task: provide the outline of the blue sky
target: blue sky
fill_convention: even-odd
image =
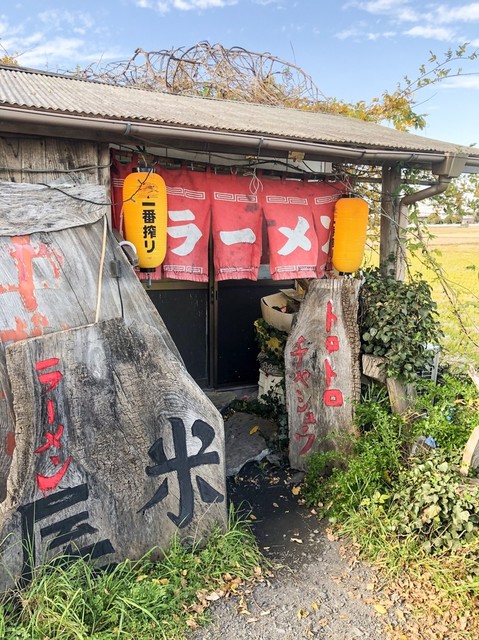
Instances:
[[[370,100],[387,89],[392,90],[405,74],[416,79],[419,66],[428,60],[430,50],[438,55],[465,42],[469,42],[471,51],[479,47],[479,2],[444,0],[437,2],[414,0],[172,0],[86,0],[75,2],[60,0],[14,0],[0,7],[0,46],[10,54],[19,54],[19,63],[25,66],[53,71],[74,69],[98,61],[108,62],[128,59],[137,48],[152,51],[181,47],[187,48],[201,41],[218,42],[227,47],[240,46],[252,51],[268,52],[296,64],[310,75],[325,95],[348,100]],[[427,115],[426,136],[468,145],[479,143],[479,74],[479,60],[464,65],[464,70],[470,74],[418,92],[419,111]]]

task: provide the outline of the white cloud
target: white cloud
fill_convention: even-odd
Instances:
[[[357,2],[353,3],[358,7],[370,13],[388,13],[401,3],[396,0],[371,0],[366,2]]]
[[[82,33],[83,28],[91,24],[88,14],[65,12],[51,12],[47,11],[35,16],[36,30],[29,29],[27,24],[22,22],[14,27],[7,22],[0,19],[0,37],[1,51],[16,57],[22,66],[41,68],[48,68],[54,70],[72,68],[96,60],[111,60],[119,57],[119,51],[103,50],[98,50],[98,44],[92,45],[91,32],[107,34],[104,27],[88,30],[87,37]],[[102,39],[97,37],[95,42],[106,41],[106,37]]]
[[[161,13],[165,13],[173,9],[184,11],[204,10],[214,8],[222,8],[236,4],[238,0],[155,0],[135,0],[136,5],[141,8],[154,9]]]
[[[453,78],[449,78],[441,82],[439,86],[444,89],[468,89],[479,90],[479,76],[472,76],[460,75]]]
[[[479,21],[479,2],[475,2],[456,7],[449,7],[445,5],[440,5],[435,9],[434,16],[434,22],[439,23],[474,22]]]
[[[368,1],[352,0],[344,8],[353,7],[375,15],[381,15],[388,16],[399,22],[415,22],[423,19],[422,14],[417,12],[411,7],[410,0],[372,0]]]
[[[5,42],[4,38],[7,37],[11,38],[16,36],[17,34],[21,33],[21,27],[14,27],[8,23],[6,19],[3,16],[0,20],[0,38],[2,38],[3,45]]]
[[[451,42],[452,41],[457,40],[457,36],[453,30],[441,27],[428,26],[426,25],[424,26],[415,26],[408,30],[403,32],[405,36],[406,35],[415,37],[419,37],[438,40]]]
[[[358,42],[366,40],[373,41],[378,40],[382,38],[390,38],[395,36],[396,32],[392,31],[376,32],[369,31],[363,28],[352,28],[341,31],[335,34],[335,37],[340,40],[344,40],[351,39]]]
[[[83,35],[85,34],[95,26],[95,22],[91,16],[87,12],[71,11],[47,10],[38,14],[39,20],[49,29],[53,29],[57,31],[63,31],[65,27],[72,29],[76,33]]]
[[[26,39],[21,42],[27,46],[20,52],[19,61],[21,65],[34,67],[40,65],[51,65],[56,62],[71,59],[79,59],[79,53],[85,45],[84,41],[81,39],[58,37],[47,41],[42,44],[36,44],[32,47],[28,47],[28,40]]]
[[[454,0],[431,1],[425,2],[419,11],[417,8],[418,2],[414,0],[349,0],[342,8],[348,9],[353,8],[367,13],[376,18],[377,22],[374,29],[368,28],[364,30],[364,36],[370,39],[376,38],[381,29],[377,26],[382,24],[387,25],[392,30],[409,28],[402,31],[403,35],[447,42],[461,43],[472,40],[471,35],[462,33],[465,24],[479,22],[479,2],[466,2],[457,7]]]
[[[479,22],[479,2],[466,3],[460,6],[451,6],[451,3],[443,2],[444,3],[431,2],[425,5],[420,13],[414,7],[414,3],[409,0],[351,0],[345,7],[353,7],[365,11],[370,14],[387,16],[399,22],[415,22],[419,25],[428,24],[452,24],[462,22]]]

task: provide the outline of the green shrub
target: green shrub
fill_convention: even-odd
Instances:
[[[284,350],[288,336],[287,332],[282,331],[274,327],[261,318],[254,321],[255,334],[255,338],[260,350],[267,362],[281,371],[284,371]]]
[[[426,348],[428,343],[437,344],[442,336],[437,315],[436,304],[432,299],[430,286],[424,280],[415,280],[408,283],[397,281],[389,277],[383,277],[377,269],[369,269],[364,272],[365,281],[361,288],[358,320],[360,329],[362,348],[363,353],[385,358],[385,370],[388,376],[401,378],[406,381],[415,381],[428,362],[430,355]]]
[[[439,447],[446,452],[452,452],[463,449],[472,431],[479,423],[479,399],[476,388],[470,380],[445,374],[436,386],[431,382],[425,382],[421,385],[415,406],[416,410],[421,417],[414,423],[414,430],[416,435],[432,436],[436,441]]]
[[[423,549],[427,552],[449,549],[455,550],[464,542],[472,541],[477,535],[479,519],[479,487],[465,484],[464,479],[459,473],[457,465],[445,460],[437,453],[429,459],[403,471],[397,481],[398,491],[392,496],[392,506],[389,513],[391,529],[401,536],[408,536],[412,534],[418,537]]]
[[[364,530],[361,521],[371,528],[371,520],[376,519],[378,527],[384,528],[387,522],[391,534],[416,538],[426,548],[443,548],[467,537],[475,527],[477,517],[472,515],[465,521],[465,512],[472,507],[479,513],[479,502],[475,508],[474,497],[459,489],[463,481],[457,471],[457,463],[471,431],[478,423],[479,400],[474,386],[468,381],[445,376],[440,384],[424,383],[414,413],[407,417],[391,413],[383,395],[371,395],[356,407],[355,422],[361,434],[354,443],[352,455],[346,458],[331,452],[314,454],[309,458],[304,493],[308,503],[321,506],[324,514],[341,524],[350,526],[353,518],[357,528]],[[439,445],[433,462],[412,460],[410,455],[411,445],[418,435],[432,436]],[[428,500],[440,505],[440,513],[435,506],[424,513]]]
[[[303,492],[308,503],[318,506],[322,505],[323,513],[340,521],[358,508],[364,499],[370,498],[377,492],[383,493],[389,491],[401,468],[401,462],[405,449],[405,441],[407,437],[406,424],[403,418],[396,414],[391,414],[385,402],[369,400],[358,405],[356,411],[356,423],[361,433],[354,443],[352,455],[347,458],[339,456],[334,452],[312,454],[308,460],[308,468]]]

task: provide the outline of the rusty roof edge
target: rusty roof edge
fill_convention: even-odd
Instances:
[[[381,148],[368,148],[364,146],[320,142],[251,133],[224,131],[160,123],[119,119],[117,120],[17,107],[10,107],[0,104],[0,124],[22,125],[21,132],[27,132],[24,126],[68,127],[85,132],[91,132],[94,140],[100,135],[105,139],[111,138],[111,142],[121,142],[141,143],[175,139],[212,145],[227,144],[235,147],[277,152],[300,151],[311,157],[316,159],[345,161],[358,164],[390,164],[400,162],[411,165],[433,165],[444,162],[447,157],[456,153],[463,156],[468,148],[459,145],[455,146],[450,143],[451,151],[421,151]],[[479,167],[479,157],[467,155],[464,171],[472,167]]]

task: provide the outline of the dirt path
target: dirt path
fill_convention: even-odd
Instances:
[[[305,638],[315,638],[323,640],[353,640],[359,638],[370,640],[385,640],[389,637],[384,631],[386,626],[397,627],[396,616],[400,601],[391,606],[390,595],[386,607],[382,604],[377,575],[368,567],[357,561],[352,550],[347,550],[302,503],[300,494],[296,495],[296,478],[286,470],[266,464],[250,463],[239,476],[230,482],[230,499],[238,506],[251,511],[253,527],[260,546],[274,565],[273,576],[243,596],[214,603],[212,624],[190,636],[192,640],[299,640]]]

